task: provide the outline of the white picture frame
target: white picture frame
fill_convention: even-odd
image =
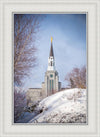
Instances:
[[[89,137],[99,137],[100,135],[100,109],[99,105],[100,101],[100,85],[99,83],[100,79],[99,74],[100,76],[100,61],[99,63],[100,55],[100,46],[99,48],[100,40],[100,14],[99,16],[100,10],[100,0],[89,0],[91,1],[85,0],[61,0],[63,1],[57,0],[49,0],[45,1],[33,0],[25,0],[27,1],[19,0],[15,1],[11,0],[7,1],[8,0],[2,0],[0,3],[1,13],[0,17],[1,21],[0,29],[1,35],[1,44],[0,48],[1,54],[1,78],[0,103],[1,110],[0,113],[0,118],[1,124],[0,129],[0,136],[3,137],[18,137],[16,136],[25,137],[44,137],[42,136],[51,137],[77,137],[75,136],[80,137],[84,136]],[[15,12],[23,12],[27,13],[31,12],[36,13],[61,13],[76,12],[80,13],[83,12],[88,13],[88,26],[87,39],[88,47],[87,51],[88,61],[88,124],[84,125],[50,125],[36,125],[30,124],[20,125],[16,125],[12,124],[12,85],[13,81],[12,70],[12,61],[13,57],[12,52],[12,31],[13,33],[12,14]]]

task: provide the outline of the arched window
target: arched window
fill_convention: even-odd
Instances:
[[[53,62],[51,62],[51,66],[53,66]]]
[[[54,89],[54,81],[52,80],[50,80],[50,91],[53,91]]]

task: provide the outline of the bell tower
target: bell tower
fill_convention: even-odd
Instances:
[[[56,92],[60,91],[61,89],[61,82],[59,82],[59,78],[58,73],[55,68],[55,61],[53,49],[53,39],[51,36],[51,43],[50,52],[48,60],[48,67],[46,72],[45,73],[45,81],[43,85],[44,85],[46,97],[47,96],[54,94]]]

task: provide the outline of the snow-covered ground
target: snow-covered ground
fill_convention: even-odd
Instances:
[[[37,107],[37,111],[40,111],[40,114],[39,114],[28,122],[31,123],[86,123],[86,108],[87,103],[86,98],[86,89],[80,89],[77,88],[73,89],[67,89],[63,91],[61,91],[46,98],[41,101]]]

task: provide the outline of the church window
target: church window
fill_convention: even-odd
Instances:
[[[51,90],[51,79],[50,81],[50,92]]]
[[[53,79],[52,82],[52,92],[54,88],[53,87]]]
[[[50,80],[50,91],[53,91],[54,87],[54,83],[53,80]]]

